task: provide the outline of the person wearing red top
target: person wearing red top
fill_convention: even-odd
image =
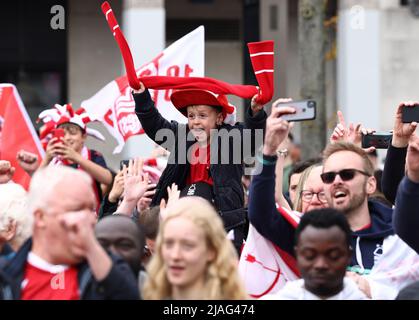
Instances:
[[[235,107],[229,103],[226,96],[202,89],[188,89],[174,91],[170,97],[173,104],[187,119],[187,125],[164,119],[155,107],[149,92],[142,83],[142,89],[133,91],[133,95],[136,105],[136,113],[146,134],[155,142],[167,149],[170,153],[168,164],[159,181],[151,205],[155,206],[168,197],[167,190],[174,183],[182,190],[181,195],[192,196],[200,196],[210,201],[222,217],[226,231],[234,230],[234,245],[239,252],[247,231],[247,215],[244,206],[244,193],[241,181],[244,171],[244,164],[246,157],[251,157],[256,147],[262,139],[266,115],[263,109],[263,105],[258,104],[255,96],[245,115],[244,123],[235,122]],[[171,132],[173,138],[162,140],[162,134]]]
[[[210,175],[210,145],[202,147],[196,144],[192,148],[191,155],[190,172],[187,178],[187,183],[188,185],[199,182],[204,182],[212,186],[213,184],[213,180]]]
[[[31,181],[28,199],[29,212],[34,218],[32,238],[27,241],[3,269],[8,277],[15,280],[18,288],[12,299],[36,300],[139,299],[138,286],[133,273],[127,263],[120,259],[108,254],[95,237],[94,226],[96,222],[95,211],[95,196],[91,185],[92,180],[88,174],[82,171],[64,166],[51,166],[37,170]],[[0,288],[0,291],[12,291],[4,288]]]

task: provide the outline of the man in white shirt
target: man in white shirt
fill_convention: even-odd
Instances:
[[[357,284],[351,279],[345,277],[346,269],[351,260],[352,252],[350,245],[351,235],[351,230],[344,215],[335,209],[330,208],[314,210],[303,215],[295,233],[296,243],[294,248],[297,260],[297,265],[303,279],[288,282],[285,287],[275,294],[265,296],[261,299],[268,300],[363,300],[367,298],[363,292],[359,290]]]

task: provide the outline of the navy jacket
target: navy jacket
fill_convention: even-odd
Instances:
[[[78,280],[81,300],[139,300],[139,291],[136,278],[127,263],[118,257],[110,255],[113,263],[110,271],[106,278],[99,282],[95,280],[87,262],[83,262],[77,266],[78,270]],[[27,258],[32,246],[32,241],[30,238],[20,249],[12,260],[7,263],[3,268],[4,275],[9,279],[13,279],[13,283],[7,282],[1,284],[0,292],[3,292],[3,299],[13,299],[17,300],[21,299],[21,290],[20,286],[23,280]]]
[[[413,182],[406,177],[404,177],[398,188],[394,213],[394,227],[397,235],[419,254],[419,239],[418,235],[419,225],[419,184]]]
[[[293,249],[294,245],[295,229],[276,209],[274,194],[275,190],[275,164],[264,165],[261,174],[254,176],[250,189],[249,200],[249,220],[260,234],[291,255],[295,256]],[[382,248],[383,240],[388,236],[394,234],[392,226],[392,209],[374,201],[369,201],[369,209],[371,217],[371,226],[366,229],[358,231],[352,233],[351,245],[353,249],[353,254],[349,269],[355,272],[365,274],[369,273],[378,257],[382,254]],[[272,162],[272,158],[267,160]]]
[[[382,177],[381,185],[382,191],[385,196],[394,205],[398,187],[405,174],[405,162],[407,151],[407,147],[403,148],[397,148],[391,145],[390,145],[387,151]]]

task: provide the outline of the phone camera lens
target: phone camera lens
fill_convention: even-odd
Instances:
[[[308,104],[309,108],[313,108],[314,106],[314,102],[312,101],[311,100]]]

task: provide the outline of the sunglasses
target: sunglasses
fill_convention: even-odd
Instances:
[[[338,174],[343,181],[347,181],[351,180],[355,177],[356,173],[359,173],[369,177],[371,175],[363,171],[356,169],[344,169],[337,172],[333,172],[333,171],[322,173],[320,176],[324,184],[329,184],[333,183]]]

